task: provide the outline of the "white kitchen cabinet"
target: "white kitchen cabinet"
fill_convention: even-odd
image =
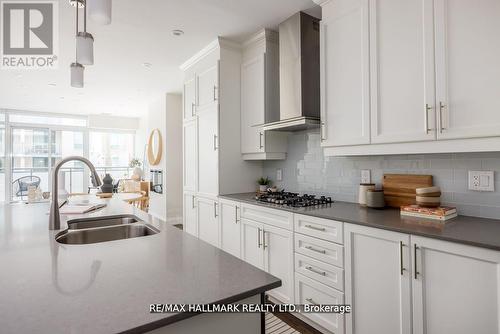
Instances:
[[[320,26],[321,30],[320,44],[321,56],[321,136],[322,146],[338,146],[366,144],[370,143],[369,53],[368,0],[341,0],[328,2],[323,7],[323,19]]]
[[[198,231],[197,208],[197,200],[195,194],[192,192],[184,192],[183,197],[183,230],[188,233],[198,238]]]
[[[216,247],[220,246],[219,245],[219,232],[218,201],[215,199],[201,197],[197,197],[196,205],[198,222],[198,237],[203,240],[211,244]]]
[[[410,245],[410,239],[409,235],[345,223],[344,228],[345,256],[345,303],[352,305],[353,313],[346,314],[346,334],[362,334],[366,333],[375,334],[388,334],[411,333],[411,295],[410,286],[411,282]]]
[[[219,171],[218,167],[219,161],[219,147],[218,124],[218,111],[217,107],[213,107],[198,111],[198,131],[197,135],[198,141],[197,145],[198,157],[198,191],[201,195],[216,196],[219,194],[219,187],[218,183],[219,175]]]
[[[500,334],[500,252],[433,239],[411,236],[413,262],[415,266],[413,275],[413,334],[439,334],[444,333],[467,334],[471,333],[480,334]]]
[[[262,234],[263,224],[258,222],[253,221],[245,218],[241,218],[241,259],[254,266],[263,270],[264,270],[264,260],[262,238]]]
[[[370,17],[370,75],[371,83],[370,88],[371,106],[370,110],[371,118],[371,143],[387,143],[434,140],[436,136],[434,69],[434,57],[433,0],[371,0],[369,9]]]
[[[220,230],[220,248],[225,251],[237,257],[241,257],[241,232],[240,211],[240,207],[239,203],[222,199],[219,199]]]
[[[282,281],[282,286],[278,288],[268,291],[268,294],[273,297],[284,303],[294,303],[294,295],[293,274],[294,270],[293,253],[293,232],[283,229],[268,225],[264,225],[262,234],[264,254],[264,267],[267,272],[274,276],[279,277]]]
[[[218,99],[219,79],[219,62],[213,62],[209,67],[197,72],[196,76],[197,82],[197,109],[203,109],[210,106],[215,105]]]
[[[241,66],[241,152],[245,160],[266,160],[285,159],[287,147],[287,132],[265,131],[258,125],[279,120],[279,54],[277,40],[277,33],[267,29],[263,29],[244,43],[243,55],[243,62]]]
[[[437,138],[442,139],[500,136],[500,104],[499,93],[500,61],[500,41],[497,36],[500,29],[500,0],[478,0],[474,1],[460,0],[435,0],[436,32],[436,79],[438,112],[442,118]]]
[[[198,166],[197,163],[198,159],[197,158],[197,121],[198,120],[194,119],[183,123],[183,187],[184,191],[196,192],[197,188],[197,170]]]
[[[196,78],[193,76],[189,78],[184,82],[183,91],[183,120],[186,121],[194,119],[196,111]]]

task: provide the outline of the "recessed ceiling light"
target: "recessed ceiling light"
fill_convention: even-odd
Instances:
[[[180,36],[184,34],[184,31],[177,29],[173,30],[172,29],[172,34],[175,36]]]
[[[54,87],[58,85],[55,83],[49,83],[48,85]]]
[[[142,65],[147,68],[151,68],[152,66],[152,64],[148,62],[144,62]]]
[[[61,97],[63,96],[59,97],[59,99],[64,100],[65,98],[66,97]]]

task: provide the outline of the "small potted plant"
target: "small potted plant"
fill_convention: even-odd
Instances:
[[[267,191],[268,186],[272,183],[271,182],[269,178],[267,176],[266,178],[262,177],[260,178],[259,178],[257,182],[259,185],[259,190],[260,192],[264,192]]]
[[[129,162],[129,167],[134,169],[131,178],[136,181],[140,181],[142,178],[142,174],[141,163],[136,157]]]

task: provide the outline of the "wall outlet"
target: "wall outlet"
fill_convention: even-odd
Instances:
[[[276,172],[276,180],[278,181],[282,181],[283,177],[282,173],[282,169],[277,169]]]
[[[361,170],[361,183],[371,183],[371,170]]]
[[[487,191],[491,192],[495,191],[494,186],[494,171],[468,171],[468,189],[476,191]]]

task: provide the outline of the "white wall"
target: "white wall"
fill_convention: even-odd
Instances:
[[[149,166],[146,159],[144,170],[146,179],[149,179],[149,169],[159,169],[163,171],[163,194],[151,193],[149,213],[159,218],[174,223],[182,221],[182,110],[182,96],[179,94],[166,94],[151,102],[148,108],[148,115],[140,120],[138,129],[136,133],[136,155],[142,160],[145,145],[149,137],[150,132],[154,129],[159,129],[161,133],[163,141],[163,149],[161,161],[157,166]]]

